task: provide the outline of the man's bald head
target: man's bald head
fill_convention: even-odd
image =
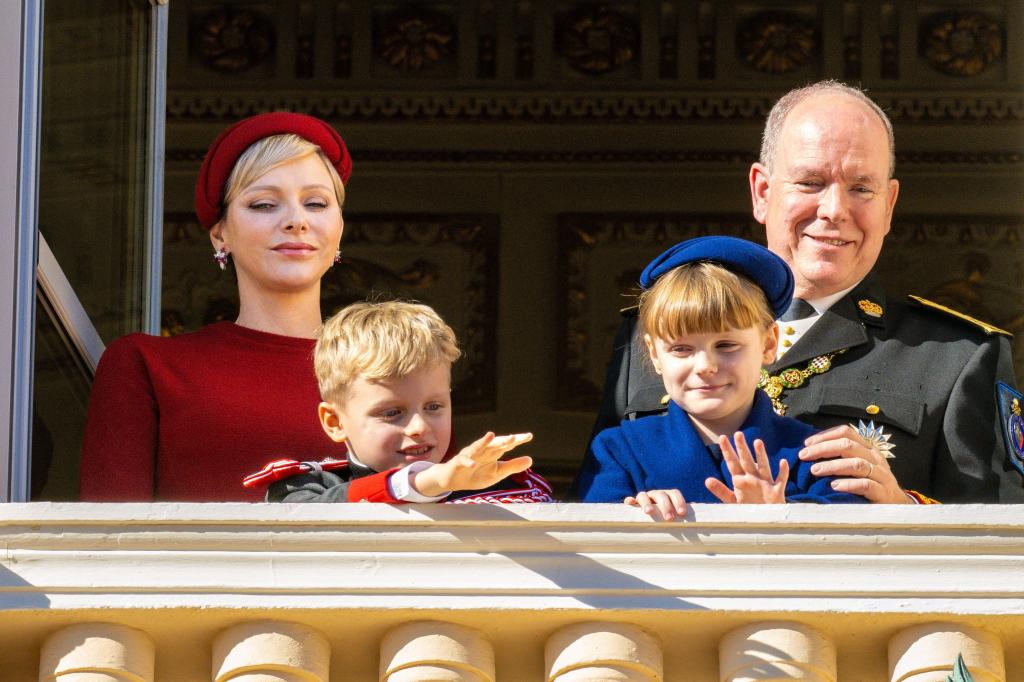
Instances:
[[[759,161],[770,173],[773,167],[773,163],[779,137],[789,113],[798,105],[807,99],[821,95],[845,95],[863,104],[873,112],[883,124],[888,136],[889,162],[889,179],[895,176],[895,147],[892,123],[884,111],[860,89],[835,80],[825,80],[792,90],[779,99],[772,108],[767,119],[763,133]]]

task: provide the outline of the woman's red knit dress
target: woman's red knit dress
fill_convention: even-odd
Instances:
[[[345,456],[344,446],[331,442],[319,425],[316,408],[320,400],[312,362],[313,340],[274,335],[223,322],[172,339],[132,333],[111,343],[100,361],[91,395],[81,461],[81,499],[89,501],[260,501],[261,494],[242,488],[242,479],[274,459],[285,457],[308,460]]]

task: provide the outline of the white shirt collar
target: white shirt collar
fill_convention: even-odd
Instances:
[[[846,289],[824,297],[813,299],[808,299],[807,303],[811,305],[819,316],[828,310],[839,300],[848,294],[854,288],[860,284],[859,281],[852,286]]]

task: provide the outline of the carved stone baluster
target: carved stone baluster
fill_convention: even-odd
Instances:
[[[829,638],[813,628],[802,624],[782,621],[770,621],[750,624],[732,631],[723,637],[719,645],[719,659],[720,679],[724,682],[774,682],[786,680],[803,680],[809,682],[835,682],[837,677],[836,648]]]
[[[958,624],[937,622],[919,625],[904,629],[892,637],[889,643],[888,656],[891,682],[944,682],[951,673],[958,654],[962,654],[966,665],[975,682],[1005,682],[1006,676],[1002,643],[998,636],[981,629]]]
[[[317,631],[307,626],[288,622],[266,620],[242,623],[226,630],[218,635],[213,644],[213,682],[325,682],[329,679],[330,649],[327,640]]]
[[[153,642],[147,634],[139,630],[121,625],[106,623],[84,623],[63,628],[50,636],[43,644],[40,655],[39,682],[152,682],[154,675],[155,650]]]
[[[416,621],[398,626],[387,633],[381,643],[380,670],[380,682],[495,682],[494,652],[490,642],[478,631],[464,626],[438,621]]]
[[[661,642],[655,637],[636,625],[617,623],[587,622],[565,627],[550,636],[545,646],[546,682],[660,682],[664,679]]]

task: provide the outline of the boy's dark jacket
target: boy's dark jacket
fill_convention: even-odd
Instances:
[[[396,468],[383,472],[376,472],[364,465],[343,460],[326,460],[322,462],[299,462],[292,460],[277,460],[266,465],[263,470],[246,478],[244,485],[248,487],[258,487],[269,484],[265,498],[269,502],[373,502],[397,504],[403,503],[391,495],[387,483],[388,477],[400,469]],[[453,492],[442,501],[448,503],[519,503],[554,502],[551,486],[545,479],[530,470],[510,476],[483,490]]]

